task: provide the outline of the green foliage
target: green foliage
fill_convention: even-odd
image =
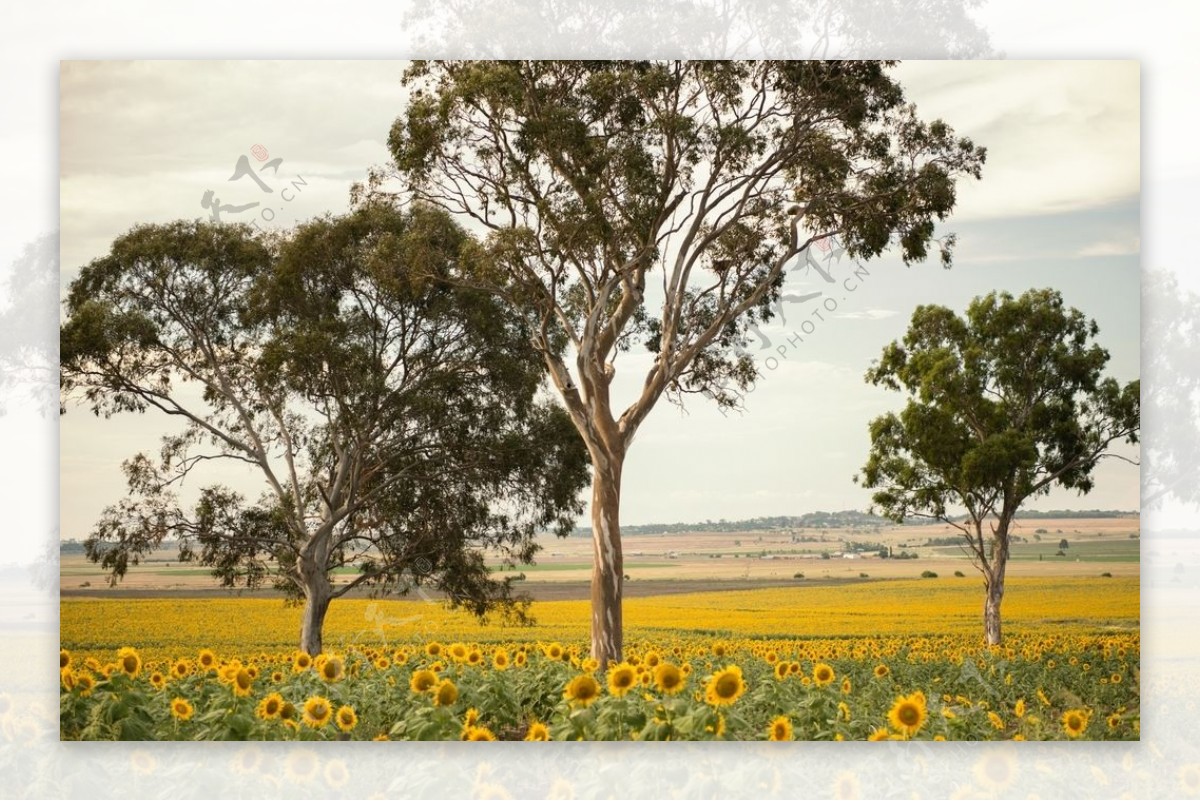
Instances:
[[[859,478],[865,486],[878,490],[872,497],[876,507],[893,520],[925,515],[949,522],[953,507],[967,510],[967,522],[961,526],[985,562],[988,556],[972,523],[998,517],[1006,539],[1008,524],[1024,500],[1046,494],[1055,485],[1085,493],[1093,487],[1092,471],[1114,441],[1138,442],[1140,404],[1138,380],[1121,386],[1113,378],[1101,378],[1109,354],[1093,342],[1099,328],[1078,310],[1066,308],[1055,290],[1031,290],[1016,298],[1007,293],[993,293],[973,300],[963,318],[944,306],[918,306],[903,342],[892,342],[866,376],[869,383],[906,393],[906,407],[870,422],[871,454]]]
[[[406,214],[376,202],[345,216],[320,218],[281,235],[266,235],[242,226],[189,222],[138,226],[115,241],[109,254],[84,267],[69,289],[61,334],[62,398],[85,402],[96,415],[156,411],[184,426],[165,437],[158,455],[137,454],[123,465],[131,494],[106,510],[85,544],[87,555],[110,571],[114,582],[165,539],[178,541],[181,560],[199,561],[227,586],[274,584],[293,596],[307,595],[340,568],[354,565],[360,572],[332,595],[363,585],[405,592],[415,583],[431,583],[477,613],[512,600],[507,582],[492,580],[478,549],[495,547],[512,561],[529,561],[539,529],[566,534],[580,510],[578,493],[588,480],[587,457],[564,412],[537,398],[542,366],[528,351],[529,322],[487,294],[448,281],[452,266],[472,252],[473,241],[444,214],[423,207]],[[175,490],[194,469],[213,461],[250,466],[261,481],[261,495],[251,499],[223,485],[204,486],[193,508],[183,509]]]
[[[1092,472],[1114,441],[1137,444],[1140,425],[1140,383],[1136,380],[1123,385],[1101,375],[1110,355],[1094,342],[1099,327],[1077,310],[1065,307],[1057,290],[1029,290],[1019,297],[995,292],[972,301],[963,318],[944,306],[919,305],[902,342],[891,342],[865,376],[868,382],[907,394],[905,408],[870,422],[871,452],[858,480],[875,491],[872,501],[884,516],[897,520],[913,517],[938,519],[960,530],[986,585],[985,636],[990,644],[1000,643],[1000,608],[1010,544],[1009,526],[1024,502],[1060,486],[1085,494],[1093,488]],[[957,509],[966,510],[965,520],[956,523]],[[1064,556],[1065,539],[1056,555]]]
[[[580,361],[581,381],[617,352],[639,343],[662,356],[650,394],[705,392],[724,405],[737,402],[727,388],[748,386],[755,369],[744,350],[749,325],[771,318],[770,306],[779,299],[784,266],[817,239],[836,235],[850,256],[869,258],[896,244],[906,262],[925,259],[934,243],[934,225],[954,208],[956,178],[979,175],[985,153],[941,121],[920,121],[884,62],[760,61],[439,61],[415,63],[404,78],[414,97],[391,129],[388,145],[406,194],[471,218],[491,231],[485,247],[491,256],[480,283],[503,285],[509,299],[541,314],[548,347],[554,330],[597,358],[594,367]],[[646,306],[647,271],[662,267],[665,303]],[[948,265],[952,239],[935,242]]]
[[[921,578],[936,578],[939,576],[936,572],[929,570],[924,570],[921,574]]]

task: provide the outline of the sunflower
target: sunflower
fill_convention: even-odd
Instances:
[[[662,662],[654,669],[654,681],[657,687],[661,692],[672,695],[681,691],[684,687],[686,680],[682,671],[671,662]]]
[[[223,683],[231,684],[235,681],[238,671],[242,669],[240,661],[236,659],[221,666],[218,671],[218,680]]]
[[[151,685],[157,690],[160,690],[164,688],[166,684],[166,679],[161,672],[156,671],[151,674],[149,681]]]
[[[548,645],[544,650],[545,655],[552,660],[562,660],[564,653],[563,645],[555,642]]]
[[[358,719],[355,711],[351,706],[345,705],[338,708],[335,715],[335,722],[338,729],[344,732],[349,732],[357,725]]]
[[[510,665],[510,659],[506,650],[502,649],[498,649],[493,655],[492,663],[495,670],[505,671]]]
[[[896,730],[909,737],[915,734],[923,725],[927,718],[927,705],[924,693],[919,690],[907,696],[898,696],[888,715],[888,720]]]
[[[589,674],[580,674],[571,680],[566,686],[563,696],[570,702],[579,704],[586,707],[596,700],[600,693],[600,684]]]
[[[282,705],[279,714],[280,720],[289,723],[294,724],[297,717],[297,710],[294,704],[285,700]]]
[[[427,644],[425,648],[425,651],[428,656],[436,658],[442,653],[442,646],[438,641],[434,641]]]
[[[995,712],[989,711],[987,714],[989,721],[994,728],[1001,731],[1005,729],[1005,724],[1002,718]]]
[[[454,643],[449,646],[448,652],[452,660],[460,663],[466,661],[469,653],[467,646],[462,643]]]
[[[200,668],[206,671],[211,669],[216,665],[217,661],[215,653],[209,649],[201,649],[198,654],[197,662]]]
[[[633,666],[627,662],[615,664],[608,672],[607,686],[611,695],[619,697],[625,696],[638,680],[638,676]]]
[[[849,722],[851,718],[851,711],[848,705],[843,701],[839,701],[837,706],[839,719],[845,722]]]
[[[78,690],[81,697],[89,697],[93,691],[95,685],[95,681],[92,675],[86,672],[80,672],[75,675],[74,684],[74,689]]]
[[[524,667],[527,662],[527,656],[526,652],[522,651],[518,651],[514,657],[514,665],[518,667]]]
[[[652,651],[647,653],[644,660],[644,664],[651,668],[657,667],[662,660],[661,656],[656,652]]]
[[[842,694],[850,694],[852,691],[852,685],[851,681],[849,677],[845,677],[841,684],[841,690]]]
[[[1021,718],[1026,714],[1026,704],[1023,698],[1018,700],[1014,706],[1013,712],[1016,717]]]
[[[311,728],[317,729],[327,724],[332,716],[333,712],[332,706],[328,699],[320,696],[312,696],[305,702],[303,710],[303,722]]]
[[[1120,673],[1113,672],[1109,678],[1110,682],[1113,684],[1120,684],[1122,681],[1122,677]]]
[[[68,668],[71,664],[71,655],[69,651],[61,648],[60,653],[60,670]]]
[[[1037,696],[1039,700],[1042,705],[1046,706],[1050,705],[1050,701],[1041,688],[1037,689]]]
[[[413,672],[410,682],[411,692],[418,693],[426,692],[437,685],[438,679],[437,675],[433,670],[425,669]]]
[[[128,647],[123,647],[118,652],[118,666],[121,671],[131,678],[136,677],[142,669],[142,660],[136,649]]]
[[[741,668],[735,665],[721,670],[712,676],[706,686],[705,699],[708,704],[716,706],[733,704],[746,691],[747,685],[743,679]]]
[[[271,677],[271,682],[277,684],[283,681],[283,673],[277,670],[272,672]]]
[[[780,661],[775,664],[774,671],[775,678],[778,680],[783,680],[790,674],[790,662],[786,661]]]
[[[773,741],[789,741],[793,739],[794,733],[794,729],[792,724],[786,716],[777,716],[770,724],[768,728],[768,740]]]
[[[172,676],[177,679],[181,679],[187,676],[190,672],[190,665],[185,660],[181,659],[174,663],[170,671]]]
[[[331,656],[324,659],[319,666],[319,674],[323,680],[329,683],[333,683],[342,679],[345,675],[345,664],[343,659],[338,656]]]
[[[531,722],[524,740],[529,741],[549,741],[550,737],[548,728],[542,722]]]
[[[312,659],[310,655],[302,651],[298,651],[294,654],[293,663],[293,672],[303,672],[308,670],[312,665]]]
[[[478,726],[470,729],[465,732],[462,739],[468,741],[495,741],[496,737],[492,731],[486,727]]]
[[[76,681],[75,673],[65,666],[64,668],[60,669],[60,676],[63,687],[69,692],[74,689]]]
[[[263,698],[256,707],[256,715],[260,718],[266,720],[277,718],[279,717],[285,703],[283,697],[278,693],[271,693]]]
[[[1083,735],[1089,723],[1089,713],[1081,709],[1073,709],[1065,712],[1060,719],[1065,732],[1070,738],[1077,738]]]
[[[1119,727],[1121,720],[1120,714],[1114,712],[1107,717],[1106,720],[1107,725],[1110,730],[1114,730]]]
[[[434,703],[438,706],[451,706],[457,701],[459,693],[455,684],[450,679],[445,679],[438,683],[434,691]]]
[[[885,727],[878,727],[869,734],[867,738],[868,741],[884,741],[889,739],[890,735],[888,729]]]
[[[181,721],[186,721],[190,719],[194,712],[194,706],[187,700],[181,697],[177,697],[172,700],[170,708],[172,716]]]
[[[835,680],[836,676],[834,669],[826,663],[817,663],[814,667],[812,676],[814,683],[820,686],[826,686],[830,684]]]
[[[253,678],[248,670],[240,667],[234,675],[231,684],[232,689],[236,695],[242,697],[250,695],[253,689]]]

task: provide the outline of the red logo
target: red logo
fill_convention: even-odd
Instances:
[[[268,157],[268,152],[266,148],[260,144],[255,144],[251,149],[252,155],[259,161],[265,161]]]

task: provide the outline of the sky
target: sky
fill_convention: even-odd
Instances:
[[[869,419],[901,405],[900,395],[867,385],[862,376],[887,343],[902,336],[915,306],[936,302],[961,311],[975,295],[1051,286],[1100,325],[1099,342],[1112,353],[1109,374],[1124,382],[1139,376],[1140,73],[1136,61],[903,62],[895,73],[923,117],[939,117],[989,150],[982,181],[961,185],[957,210],[939,232],[958,235],[954,267],[947,271],[935,262],[906,267],[893,255],[859,265],[844,261],[828,265],[838,282],[834,291],[803,270],[791,270],[784,294],[825,293],[817,300],[788,303],[752,347],[761,375],[742,412],[722,412],[700,397],[681,409],[661,400],[640,429],[625,465],[621,520],[626,524],[749,518],[869,506],[869,493],[851,480],[867,458]],[[222,218],[279,228],[317,215],[346,211],[350,186],[372,165],[386,163],[386,131],[403,107],[402,62],[182,62],[63,62],[60,78],[60,202],[62,287],[133,224],[210,216],[201,200],[210,189],[224,206],[260,205]],[[60,537],[83,538],[103,508],[124,494],[120,463],[140,450],[155,450],[165,428],[161,418],[149,414],[100,419],[77,407],[60,419]],[[1137,467],[1110,459],[1098,468],[1096,487],[1088,497],[1060,491],[1031,504],[1031,508],[1139,508]],[[613,397],[633,400],[650,357],[629,353],[618,362]],[[255,144],[280,164],[263,179],[276,190],[268,196],[247,177],[230,180],[241,157],[256,165]],[[227,471],[210,475],[259,494],[244,472]]]

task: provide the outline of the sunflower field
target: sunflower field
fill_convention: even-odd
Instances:
[[[255,621],[284,613],[277,601],[191,600],[117,602],[64,600],[59,731],[63,739],[310,740],[338,739],[401,740],[1137,740],[1140,732],[1136,581],[1115,583],[1101,597],[1065,594],[1056,598],[1051,619],[1036,602],[1011,616],[1004,646],[982,647],[977,631],[959,630],[953,614],[941,631],[929,624],[921,634],[891,633],[887,613],[874,616],[886,633],[832,630],[828,636],[782,636],[773,630],[774,608],[751,631],[730,629],[742,601],[780,600],[773,590],[708,594],[711,618],[697,612],[685,619],[693,629],[631,626],[622,663],[603,669],[587,656],[586,633],[556,622],[556,601],[535,605],[549,618],[533,630],[485,626],[427,603],[343,601],[344,622],[331,624],[330,652],[313,656],[273,645],[275,633]],[[645,598],[639,604],[698,604],[696,598]],[[793,626],[805,628],[799,608],[791,608]],[[163,618],[163,603],[173,604],[176,616]],[[905,582],[880,582],[903,592]],[[220,616],[242,606],[245,614]],[[129,644],[111,647],[117,636]]]

